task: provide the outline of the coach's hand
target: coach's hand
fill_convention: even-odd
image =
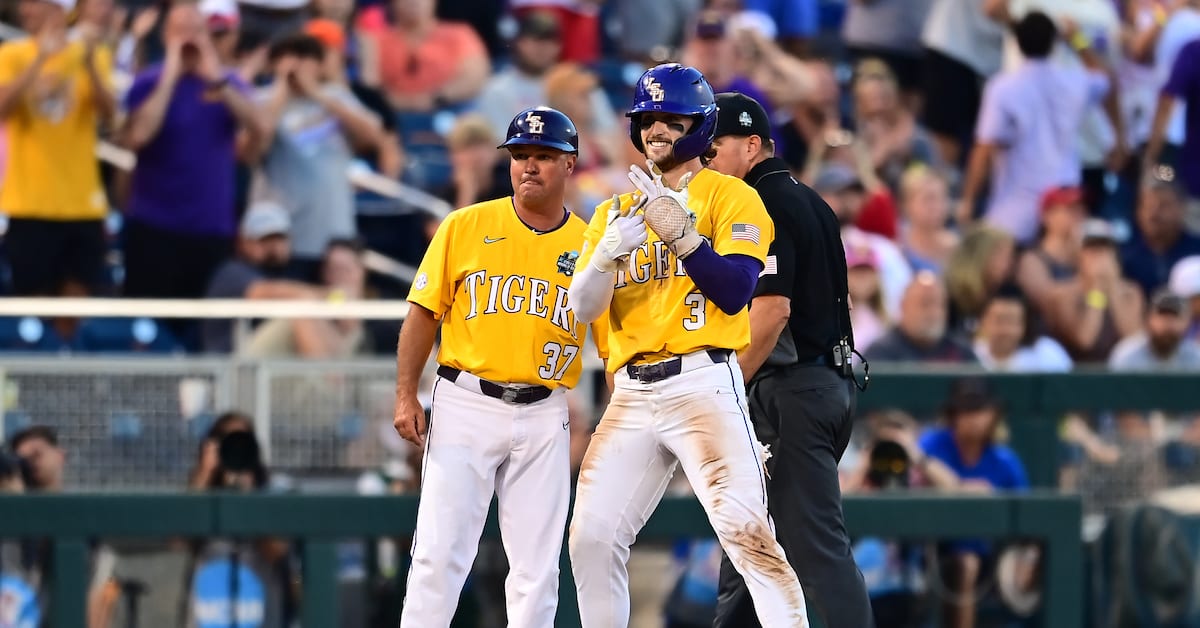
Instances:
[[[618,269],[633,251],[647,241],[648,235],[645,224],[645,219],[640,213],[632,212],[627,214],[622,212],[619,197],[614,195],[608,212],[606,229],[592,258],[592,265],[602,272],[610,273]]]
[[[643,211],[647,225],[663,240],[677,257],[683,260],[701,246],[703,239],[696,229],[696,215],[688,209],[688,197],[687,186],[692,176],[690,172],[681,177],[678,190],[673,189],[662,180],[662,176],[649,160],[647,164],[653,176],[631,165],[629,179],[644,197],[648,198]]]
[[[415,395],[409,396],[397,396],[394,419],[394,426],[399,435],[406,440],[420,447],[424,447],[426,434],[428,429],[424,408]]]

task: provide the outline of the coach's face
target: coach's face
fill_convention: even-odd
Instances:
[[[576,161],[575,155],[550,148],[537,146],[518,146],[511,147],[510,175],[515,197],[522,206],[529,209],[548,208],[552,206],[562,207],[564,201],[566,179],[573,171]]]
[[[640,136],[644,147],[643,152],[648,159],[652,160],[661,171],[666,172],[672,169],[677,163],[674,156],[674,144],[690,130],[694,121],[688,116],[664,113],[650,112],[641,114],[638,120]]]

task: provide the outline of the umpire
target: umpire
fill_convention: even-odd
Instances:
[[[757,190],[775,224],[776,234],[750,306],[752,344],[738,357],[746,379],[752,419],[760,441],[770,446],[768,500],[778,537],[815,613],[829,628],[872,628],[874,622],[863,578],[854,561],[844,521],[837,466],[850,440],[857,388],[850,362],[853,343],[848,304],[847,271],[839,224],[831,208],[813,190],[792,178],[787,163],[775,156],[769,120],[760,103],[739,93],[718,94],[718,122],[707,167],[742,179]],[[747,588],[726,555],[722,563],[715,628],[741,628],[758,625]]]

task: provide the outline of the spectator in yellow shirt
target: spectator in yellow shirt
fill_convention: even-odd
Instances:
[[[67,15],[74,7],[74,0],[25,0],[21,15],[31,36],[0,45],[0,116],[8,133],[8,152],[0,194],[0,210],[10,218],[6,239],[14,292],[25,296],[102,291],[107,285],[104,261],[107,246],[104,221],[109,205],[100,177],[95,154],[98,126],[113,114],[115,103],[109,80],[112,64],[110,52],[99,43],[101,32],[85,28],[78,37],[69,38]]]

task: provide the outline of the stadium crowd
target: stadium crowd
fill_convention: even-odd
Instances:
[[[627,166],[640,161],[623,116],[633,81],[650,64],[675,59],[700,69],[718,92],[738,91],[758,99],[772,116],[777,154],[832,206],[843,226],[856,346],[873,365],[974,365],[991,372],[1148,371],[1200,369],[1200,0],[609,0],[242,0],[204,0],[125,4],[104,0],[18,0],[3,19],[28,33],[0,44],[0,212],[4,213],[0,295],[339,300],[404,297],[407,282],[366,268],[368,249],[411,267],[419,261],[438,222],[425,208],[355,187],[347,173],[365,167],[459,207],[511,193],[505,152],[496,149],[514,112],[543,103],[567,113],[580,129],[581,155],[567,192],[569,209],[587,220],[598,203],[628,189]],[[0,350],[115,350],[331,358],[394,353],[397,324],[344,320],[263,320],[245,345],[235,346],[228,322],[10,319],[0,320]],[[871,417],[843,462],[846,491],[870,491],[898,484],[940,486],[945,466],[962,476],[962,457],[986,458],[973,487],[1022,489],[1030,484],[1015,453],[997,444],[1000,402],[985,388],[967,384],[947,401],[947,428],[919,434],[916,419],[897,412]],[[1072,455],[1064,487],[1123,478],[1120,493],[1098,496],[1098,508],[1196,475],[1197,465],[1169,467],[1159,447],[1200,448],[1200,420],[1166,422],[1161,415],[1118,413],[1106,419],[1067,416],[1060,432]],[[876,540],[855,549],[883,611],[925,593],[911,549]],[[706,604],[713,545],[681,548],[682,577],[670,598],[677,608]],[[874,472],[889,455],[914,463],[901,477]],[[132,152],[135,164],[96,157],[102,142]],[[964,576],[949,585],[966,596],[976,582]],[[977,564],[957,564],[958,574],[980,573]]]

